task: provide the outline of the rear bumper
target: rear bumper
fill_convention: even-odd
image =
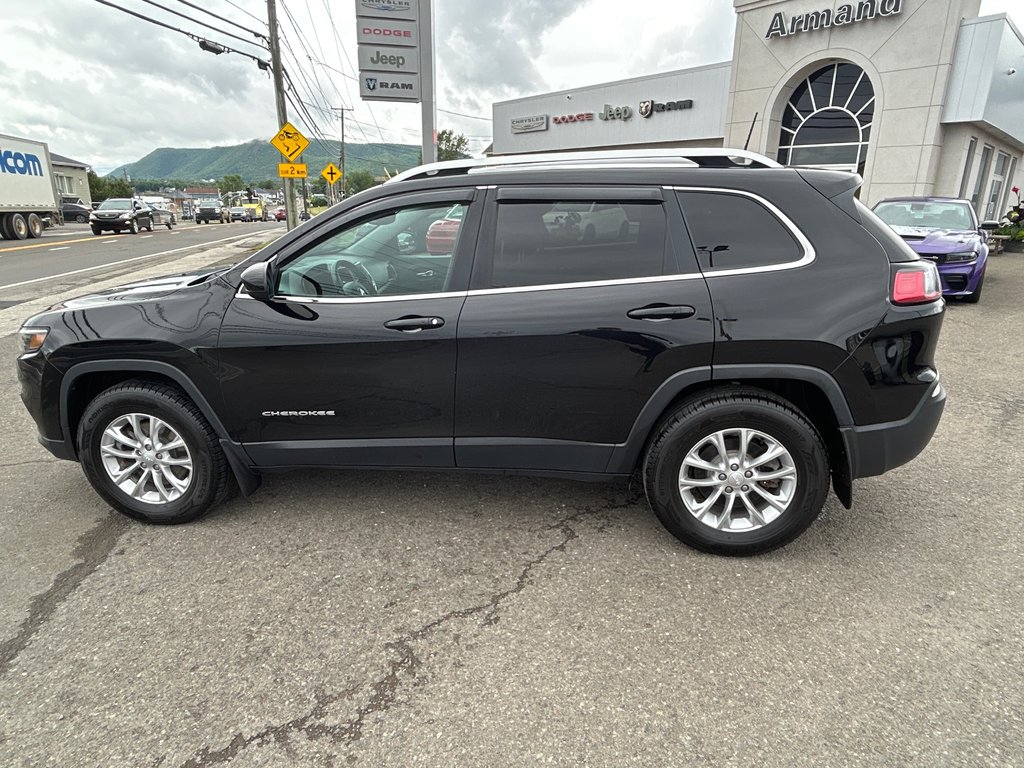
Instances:
[[[910,416],[902,420],[864,426],[852,426],[840,428],[850,465],[852,478],[876,476],[907,463],[920,454],[930,441],[938,425],[945,405],[946,393],[940,381],[936,380]]]

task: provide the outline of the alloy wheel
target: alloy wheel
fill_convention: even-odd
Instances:
[[[686,509],[700,522],[714,529],[729,532],[750,532],[770,524],[786,512],[796,493],[798,476],[793,457],[781,442],[764,432],[748,428],[732,428],[714,432],[697,442],[683,460],[678,477],[679,492]]]
[[[130,413],[118,417],[104,429],[99,448],[102,464],[111,482],[131,499],[151,504],[165,504],[179,499],[189,488],[193,475],[193,460],[187,445],[178,432],[166,422],[153,415],[141,413]]]

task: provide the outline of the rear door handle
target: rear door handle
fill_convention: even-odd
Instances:
[[[440,317],[407,316],[400,318],[391,320],[384,323],[385,328],[401,331],[408,333],[412,333],[427,329],[438,328],[444,325],[444,319]]]
[[[655,320],[683,319],[688,318],[694,315],[696,311],[694,307],[687,305],[648,305],[648,306],[637,308],[627,311],[627,316],[634,319]]]

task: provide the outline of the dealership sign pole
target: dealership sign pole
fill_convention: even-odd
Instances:
[[[356,8],[360,95],[364,101],[379,101],[421,103],[423,162],[433,162],[436,158],[433,30],[433,13],[432,0],[355,0]]]

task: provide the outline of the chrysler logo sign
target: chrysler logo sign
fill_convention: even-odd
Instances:
[[[548,114],[523,117],[512,118],[510,122],[511,129],[511,133],[518,134],[533,132],[544,131],[548,129]]]
[[[655,113],[691,109],[693,105],[693,101],[689,99],[685,100],[671,101],[662,103],[651,100],[645,100],[640,102],[638,111],[641,116],[645,118],[649,118]]]

